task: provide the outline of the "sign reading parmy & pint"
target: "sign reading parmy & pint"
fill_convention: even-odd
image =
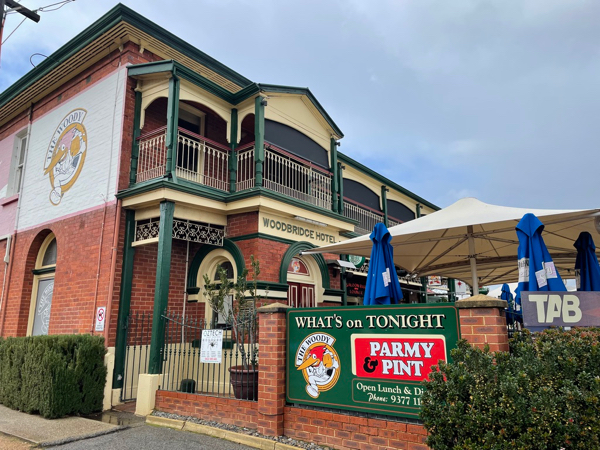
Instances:
[[[410,417],[417,417],[420,411],[422,384],[439,360],[450,361],[450,353],[459,338],[459,323],[457,311],[453,305],[409,305],[401,307],[364,307],[289,309],[287,319],[288,323],[287,402],[314,405],[325,407]]]

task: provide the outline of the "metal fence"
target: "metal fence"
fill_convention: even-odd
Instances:
[[[148,312],[141,313],[137,312],[129,315],[126,322],[125,335],[126,346],[123,376],[123,381],[120,398],[123,402],[137,399],[138,380],[140,374],[144,374],[148,372],[148,368],[152,322],[152,313]]]
[[[204,320],[192,319],[171,312],[165,314],[165,344],[162,350],[163,364],[161,389],[169,391],[178,391],[224,397],[232,397],[248,400],[257,400],[258,376],[258,335],[255,320],[238,320],[233,327],[231,321],[222,325],[223,337],[222,348],[202,348],[202,335],[208,324]],[[221,354],[220,362],[203,362],[203,358],[212,355]]]
[[[508,337],[511,338],[517,333],[521,332],[523,329],[523,316],[521,311],[516,311],[511,308],[505,309],[505,311],[507,326]]]

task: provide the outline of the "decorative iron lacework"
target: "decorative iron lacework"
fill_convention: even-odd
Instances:
[[[192,242],[222,246],[225,232],[224,227],[203,223],[179,219],[173,219],[173,230],[172,237],[176,239],[186,240]],[[136,222],[135,242],[142,241],[159,237],[159,218],[153,218]]]
[[[135,241],[141,241],[156,238],[158,238],[159,234],[159,218],[153,218],[151,219],[137,221],[136,224]]]
[[[224,233],[225,231],[223,227],[186,220],[174,219],[173,224],[173,238],[199,243],[216,245],[217,246],[223,246]]]

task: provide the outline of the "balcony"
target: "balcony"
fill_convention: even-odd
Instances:
[[[344,210],[343,215],[348,218],[358,221],[358,225],[355,225],[355,232],[362,235],[366,234],[370,234],[377,223],[384,223],[384,217],[383,213],[374,210],[366,206],[351,202],[345,199],[344,202]],[[400,224],[402,221],[388,217],[388,228]]]
[[[174,157],[175,177],[224,191],[229,191],[229,148],[183,129],[179,127],[177,138],[177,146]],[[162,128],[140,137],[138,158],[137,183],[164,176],[166,172],[167,153],[166,142],[166,129]]]
[[[264,156],[262,188],[329,210],[332,206],[331,173],[282,150],[273,148],[267,143]],[[178,128],[177,147],[174,152],[174,172],[177,178],[184,179],[197,184],[211,187],[225,192],[229,192],[229,166],[230,148],[183,129]],[[163,127],[139,138],[138,164],[136,181],[141,182],[162,177],[166,174],[167,159],[166,128]],[[250,143],[237,149],[237,163],[236,192],[244,191],[256,187],[255,143]]]

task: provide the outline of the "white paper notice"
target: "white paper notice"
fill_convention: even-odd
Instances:
[[[546,286],[547,284],[546,271],[543,269],[535,272],[537,283],[539,288]]]
[[[527,258],[522,258],[518,260],[519,279],[518,280],[519,283],[529,281],[529,259]]]
[[[200,362],[205,363],[221,363],[222,357],[223,330],[218,329],[202,330],[201,350],[200,355]]]
[[[390,284],[391,280],[390,274],[389,272],[389,268],[387,268],[385,273],[384,271],[382,274],[384,285],[386,287]]]
[[[544,263],[544,267],[546,274],[546,278],[548,279],[557,278],[557,273],[555,268],[555,264],[552,262],[546,262],[548,263]]]

